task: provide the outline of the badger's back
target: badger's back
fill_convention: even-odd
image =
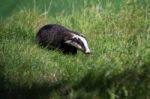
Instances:
[[[58,48],[62,46],[62,43],[64,43],[64,38],[66,35],[70,35],[69,33],[70,31],[64,27],[60,25],[56,24],[51,24],[43,26],[38,32],[37,35],[37,40],[40,45],[44,46],[53,47],[51,48],[55,47],[53,48],[57,47]]]

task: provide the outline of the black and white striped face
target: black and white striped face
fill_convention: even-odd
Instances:
[[[79,49],[86,54],[87,54],[91,53],[90,48],[89,50],[88,44],[85,38],[81,36],[74,34],[73,34],[72,38],[66,41],[65,43],[69,44]]]

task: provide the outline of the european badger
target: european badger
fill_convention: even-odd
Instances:
[[[75,54],[77,53],[77,49],[81,50],[83,53],[88,54],[90,53],[90,48],[89,50],[88,44],[85,38],[86,37],[84,37],[76,32],[70,30],[60,25],[56,24],[50,24],[43,26],[38,32],[36,36],[38,42],[41,46],[46,47],[49,49],[57,49],[61,50],[64,54]]]

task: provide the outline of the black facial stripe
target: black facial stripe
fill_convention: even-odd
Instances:
[[[78,38],[73,38],[72,41],[76,42],[78,44],[85,50],[85,47],[82,41]]]

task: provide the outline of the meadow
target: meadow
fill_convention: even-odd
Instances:
[[[49,7],[44,12],[40,10],[36,4],[31,8],[25,9],[15,12],[10,16],[6,18],[1,18],[0,23],[0,97],[4,97],[8,99],[46,99],[150,99],[150,4],[149,0],[134,0],[122,1],[122,4],[115,3],[116,6],[109,0],[101,2],[105,0],[96,0],[95,2],[83,0],[83,5],[79,10],[74,6],[79,5],[71,1],[65,0],[71,4],[67,9],[71,9],[69,13],[65,13],[66,10],[51,15],[51,11],[53,3],[49,3]],[[79,51],[77,55],[65,55],[58,51],[53,51],[42,48],[37,45],[35,40],[35,36],[39,28],[44,25],[51,23],[55,23],[60,24],[72,30],[77,31],[85,35],[88,41],[92,54],[90,55],[86,55]]]

